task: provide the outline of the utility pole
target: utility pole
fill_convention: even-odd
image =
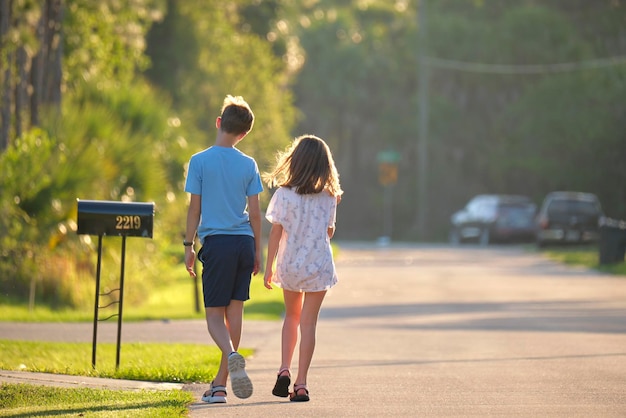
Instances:
[[[429,171],[428,164],[429,159],[428,154],[428,130],[429,108],[429,68],[427,60],[428,43],[427,28],[427,0],[417,0],[418,34],[418,123],[417,158],[417,225],[418,239],[423,242],[427,237],[428,233],[427,229],[429,213],[429,203],[428,188],[429,180],[428,175]]]

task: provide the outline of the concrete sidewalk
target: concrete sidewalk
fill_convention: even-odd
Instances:
[[[98,389],[127,390],[179,390],[183,389],[183,384],[151,382],[117,379],[106,379],[94,377],[65,375],[44,373],[17,371],[0,370],[0,382],[11,384],[28,384],[49,386],[75,388],[83,387],[87,388]]]
[[[610,276],[583,269],[562,266],[516,247],[495,247],[397,246],[385,247],[343,245],[337,261],[340,283],[328,293],[318,324],[317,345],[308,384],[312,400],[307,403],[294,403],[271,395],[280,359],[280,323],[247,321],[245,325],[242,345],[256,350],[246,367],[255,387],[253,396],[241,401],[229,392],[227,405],[208,405],[199,400],[207,385],[173,385],[192,392],[196,400],[191,406],[190,416],[263,417],[389,417],[410,416],[433,417],[504,416],[537,417],[626,417],[626,278]],[[134,339],[210,343],[204,321],[177,321],[124,324],[123,343]],[[0,324],[0,338],[26,339],[24,333],[43,341],[42,334],[61,336],[52,324]],[[86,329],[65,330],[61,333],[90,342],[91,326],[85,323]],[[146,383],[110,382],[115,385],[141,385]],[[15,379],[0,372],[0,380]],[[292,372],[298,371],[294,360]]]

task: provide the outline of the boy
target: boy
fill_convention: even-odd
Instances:
[[[255,116],[243,98],[228,95],[225,99],[220,116],[216,120],[217,135],[214,145],[192,156],[189,163],[185,189],[190,195],[184,243],[186,268],[191,276],[195,276],[194,270],[195,254],[193,245],[196,232],[202,245],[197,257],[203,265],[202,274],[203,292],[207,326],[210,335],[222,352],[220,367],[209,389],[204,393],[202,400],[209,403],[226,403],[226,386],[229,373],[233,392],[238,398],[248,398],[252,393],[252,384],[245,370],[245,360],[237,351],[241,339],[243,308],[244,301],[248,300],[251,276],[258,273],[261,263],[262,252],[261,235],[261,218],[259,195],[263,188],[258,168],[254,159],[234,147],[251,131]]]

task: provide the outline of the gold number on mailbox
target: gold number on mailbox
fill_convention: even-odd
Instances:
[[[124,215],[126,216],[117,215],[116,218],[116,224],[115,229],[119,230],[141,229],[141,220],[140,216],[132,216]]]

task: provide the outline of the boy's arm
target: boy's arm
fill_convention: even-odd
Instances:
[[[196,234],[200,219],[201,207],[201,199],[200,195],[190,194],[190,200],[186,223],[186,231],[184,241],[188,242],[192,242],[195,240]],[[192,277],[197,276],[194,270],[195,258],[195,254],[194,245],[189,246],[185,246],[185,263],[187,270]]]
[[[263,254],[262,241],[262,219],[259,198],[259,194],[256,195],[248,196],[248,208],[250,223],[254,235],[255,245],[255,260],[253,274],[256,275],[260,270],[262,263]]]

